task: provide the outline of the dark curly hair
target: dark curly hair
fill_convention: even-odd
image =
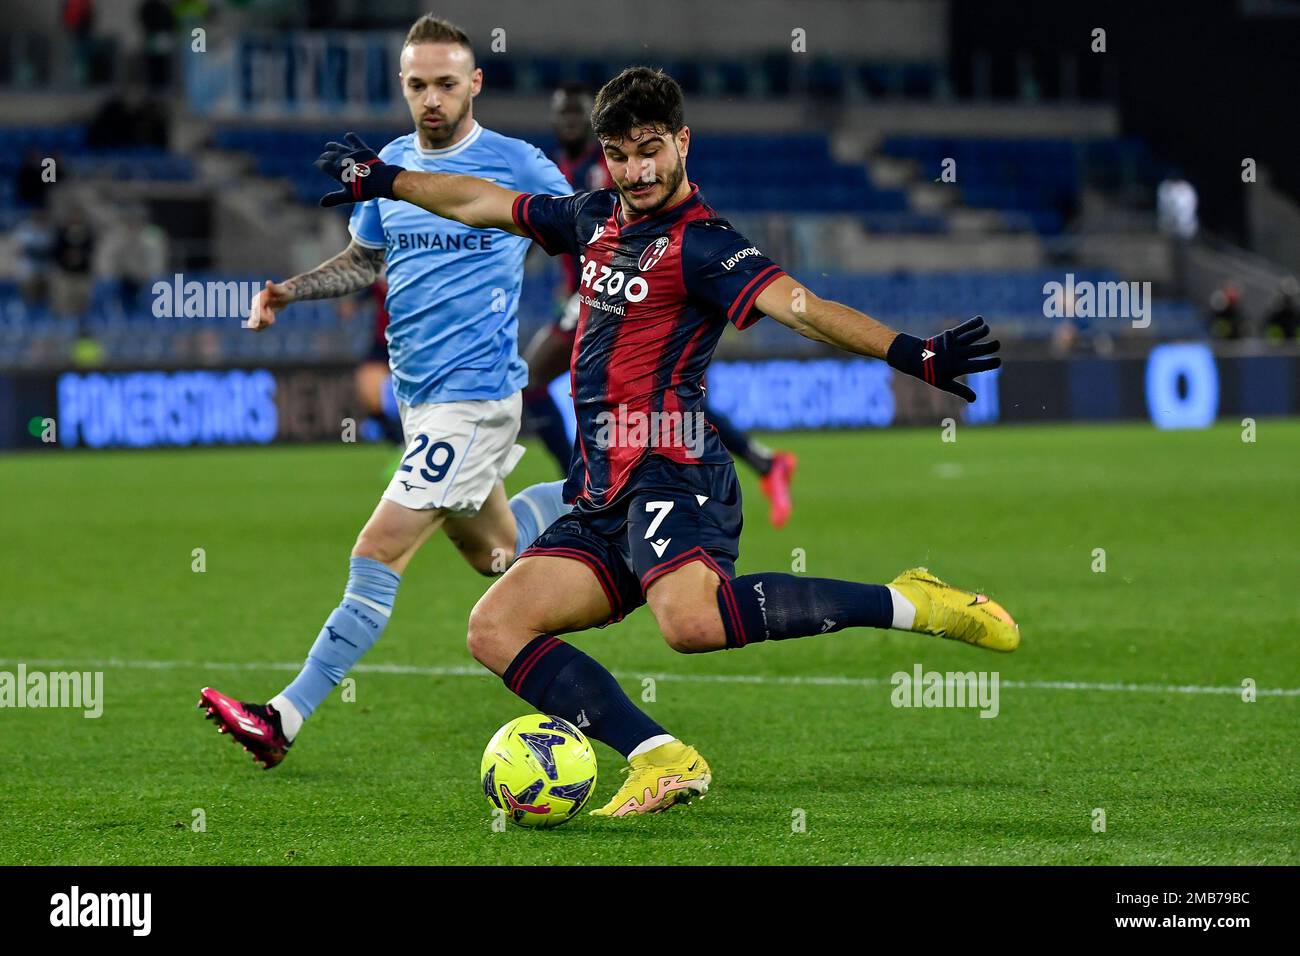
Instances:
[[[645,127],[675,134],[684,127],[683,93],[677,82],[662,71],[643,66],[634,66],[624,70],[604,85],[596,96],[591,118],[594,134],[601,140],[626,138],[635,127]]]

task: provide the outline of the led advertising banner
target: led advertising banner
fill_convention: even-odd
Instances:
[[[357,418],[352,368],[305,368],[105,371],[0,376],[0,447],[27,447],[52,444],[71,449],[183,447],[339,440],[347,420]]]
[[[709,406],[728,415],[741,428],[763,430],[866,428],[935,424],[948,417],[971,424],[1125,420],[1146,420],[1160,428],[1201,428],[1218,419],[1300,414],[1300,355],[1217,355],[1206,343],[1156,345],[1146,356],[1114,359],[1094,357],[1007,361],[1001,369],[968,378],[979,399],[972,406],[870,359],[717,361],[707,377]],[[0,448],[40,446],[56,433],[59,448],[187,447],[338,440],[346,421],[357,417],[351,368],[300,368],[107,371],[75,371],[29,375],[0,374]],[[555,380],[551,389],[573,430],[567,375]]]

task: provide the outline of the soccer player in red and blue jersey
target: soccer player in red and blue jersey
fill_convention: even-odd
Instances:
[[[591,114],[614,187],[560,198],[519,193],[473,177],[409,172],[382,162],[359,140],[330,145],[316,164],[344,185],[321,201],[330,205],[379,196],[407,201],[448,218],[531,237],[552,255],[579,255],[581,308],[570,375],[580,435],[564,493],[574,510],[555,521],[481,599],[470,616],[468,642],[473,655],[537,710],[566,719],[629,758],[632,773],[598,815],[619,816],[656,812],[708,790],[713,774],[704,758],[634,706],[604,666],[556,636],[611,623],[647,603],[668,645],[683,653],[706,652],[863,627],[911,630],[999,651],[1015,650],[1019,629],[1004,609],[985,595],[950,587],[921,567],[905,571],[885,586],[769,572],[735,576],[742,508],[734,466],[702,414],[703,376],[726,322],[745,328],[767,315],[808,337],[853,353],[885,359],[893,368],[973,402],[975,393],[957,377],[998,367],[997,347],[980,317],[924,340],[892,330],[862,313],[819,297],[799,284],[712,210],[685,176],[690,140],[679,86],[662,72],[634,66],[603,86]]]
[[[534,336],[523,356],[528,366],[528,388],[524,389],[524,409],[533,428],[559,466],[567,471],[573,456],[573,445],[564,426],[564,418],[550,393],[550,383],[568,369],[581,305],[577,287],[581,277],[577,256],[559,256],[564,270],[564,290],[568,298],[561,316]],[[614,185],[599,141],[591,131],[591,94],[583,87],[567,83],[551,97],[551,119],[560,148],[550,157],[577,191],[607,189]],[[795,508],[790,489],[799,460],[794,453],[769,448],[715,408],[705,406],[705,415],[732,457],[758,472],[758,485],[767,499],[767,514],[774,528],[783,528]]]
[[[569,368],[581,304],[580,293],[581,264],[576,256],[562,256],[560,261],[564,272],[566,301],[561,317],[535,334],[524,355],[529,371],[529,381],[523,396],[529,422],[562,469],[568,470],[574,451],[560,410],[549,390],[550,383]],[[552,100],[553,129],[560,148],[551,157],[576,191],[593,191],[613,187],[600,142],[596,139],[591,126],[592,94],[579,84],[567,84],[556,90]],[[707,418],[732,456],[753,468],[759,477],[759,487],[769,503],[769,519],[774,527],[783,528],[793,512],[791,485],[797,466],[797,457],[789,451],[769,449],[715,409],[706,407]]]

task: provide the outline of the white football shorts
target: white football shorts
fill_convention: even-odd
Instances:
[[[413,510],[442,509],[459,516],[477,514],[497,482],[504,479],[516,465],[526,450],[515,442],[521,426],[522,396],[519,391],[505,398],[410,405],[398,403],[407,448],[400,464],[382,497]]]

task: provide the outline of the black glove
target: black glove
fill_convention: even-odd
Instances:
[[[932,386],[959,396],[969,402],[974,402],[976,395],[969,387],[954,380],[958,376],[1001,367],[1001,358],[986,358],[999,350],[1000,344],[997,340],[980,342],[989,332],[989,325],[978,315],[961,325],[925,340],[900,332],[888,350],[887,361],[891,367],[923,380]]]
[[[321,207],[331,207],[343,204],[362,202],[377,198],[394,199],[392,189],[394,180],[404,168],[382,162],[376,153],[354,133],[350,132],[345,136],[345,143],[330,142],[314,164],[317,168],[342,184],[342,189],[325,195],[320,200]]]

